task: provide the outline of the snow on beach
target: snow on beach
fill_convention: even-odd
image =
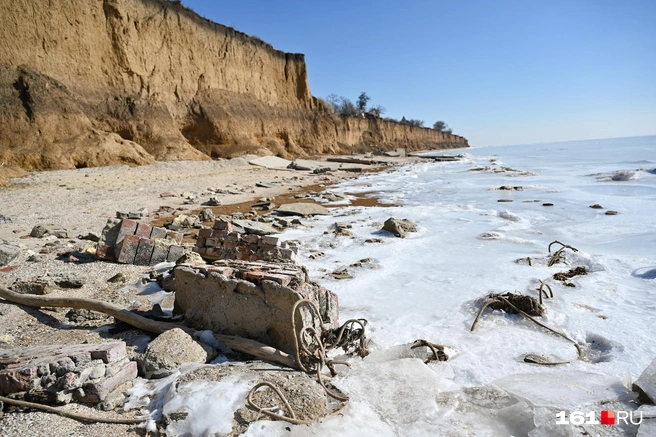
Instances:
[[[593,435],[634,435],[637,427],[617,427],[557,425],[556,414],[561,411],[635,410],[630,385],[656,357],[656,155],[656,136],[592,141],[469,149],[461,162],[422,162],[340,183],[330,190],[345,193],[368,193],[393,206],[336,208],[335,215],[310,220],[311,227],[284,231],[282,238],[302,241],[302,263],[309,268],[311,278],[340,295],[341,319],[366,318],[373,353],[365,359],[354,358],[351,369],[342,367],[333,383],[351,397],[343,414],[309,426],[295,426],[282,422],[262,421],[252,424],[246,435],[477,435],[579,435],[584,429]],[[484,298],[490,293],[513,292],[535,296],[541,279],[549,282],[556,297],[545,301],[546,312],[539,320],[583,345],[584,360],[578,360],[574,345],[521,317],[487,309],[473,333],[469,330]],[[418,338],[451,347],[449,361],[424,363],[410,353],[409,345]],[[418,231],[401,240],[379,229],[388,217],[407,218],[418,224]],[[565,250],[566,262],[547,267],[549,243],[558,240],[580,251]],[[573,288],[553,279],[553,274],[583,265],[590,273],[570,279]],[[523,362],[527,353],[539,354],[553,361],[573,361],[560,366],[542,366]],[[353,237],[325,233],[337,222],[350,222]],[[337,281],[327,274],[345,266],[355,278]],[[379,237],[380,243],[364,242]]]

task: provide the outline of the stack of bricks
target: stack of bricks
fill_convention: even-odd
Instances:
[[[201,229],[195,246],[193,250],[206,260],[231,260],[254,261],[285,262],[296,263],[298,250],[297,246],[291,246],[286,242],[281,242],[279,238],[266,235],[260,235],[249,233],[241,233],[234,230],[231,223],[223,220],[216,220],[212,229]]]
[[[115,395],[121,395],[123,390],[137,375],[137,363],[128,359],[125,342],[120,341],[99,344],[55,345],[16,348],[0,350],[0,395],[5,396],[19,393],[29,399],[44,399],[50,402],[63,404],[74,400],[86,403],[95,403],[106,401]]]
[[[152,265],[162,262],[174,262],[184,254],[185,249],[181,244],[183,235],[179,232],[171,231],[129,219],[109,219],[103,231],[97,247],[96,259],[114,261],[125,264]]]

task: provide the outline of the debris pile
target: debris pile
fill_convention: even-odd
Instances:
[[[256,340],[289,353],[295,352],[295,333],[292,327],[292,310],[297,302],[304,299],[310,300],[319,308],[320,318],[304,308],[296,314],[296,326],[313,326],[318,333],[324,324],[330,329],[338,327],[338,300],[334,293],[309,280],[305,269],[294,264],[221,260],[209,265],[179,264],[174,271],[176,287],[175,312],[184,314],[187,324],[197,329],[207,329],[220,333],[226,333]]]
[[[279,232],[276,229],[266,224],[244,220],[236,220],[232,222],[216,220],[212,229],[200,229],[196,246],[192,249],[204,258],[210,260],[233,260],[279,262],[297,262],[298,248],[267,234]]]
[[[129,219],[109,219],[103,231],[97,247],[96,255],[97,259],[113,261],[124,264],[153,265],[164,261],[173,262],[184,254],[185,248],[181,245],[183,235],[179,232],[167,230],[163,228],[153,227],[147,224]]]
[[[98,344],[58,345],[40,346],[6,349],[0,351],[0,395],[4,396],[21,393],[27,398],[62,404],[68,403],[74,400],[86,403],[104,402],[107,407],[111,408],[113,402],[122,402],[123,397],[122,393],[137,375],[137,363],[128,359],[125,342],[120,341]]]

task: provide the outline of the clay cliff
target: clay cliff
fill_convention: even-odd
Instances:
[[[27,170],[75,168],[122,163],[137,165],[150,163],[155,160],[208,159],[247,153],[271,153],[286,157],[404,147],[412,150],[432,148],[467,147],[467,140],[461,137],[376,119],[362,119],[331,114],[310,93],[304,55],[281,52],[259,39],[205,19],[176,2],[160,0],[14,0],[0,4],[0,162]]]

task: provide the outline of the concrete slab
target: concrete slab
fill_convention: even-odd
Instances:
[[[302,267],[291,264],[221,260],[210,266],[204,265],[180,264],[174,271],[176,286],[176,311],[184,313],[186,322],[197,329],[208,329],[216,332],[253,339],[277,348],[288,353],[294,353],[294,333],[291,326],[292,310],[295,303],[302,299],[309,299],[317,305],[321,313],[319,317],[304,305],[296,315],[297,332],[305,324],[318,330],[323,323],[333,328],[339,327],[337,295],[313,282],[308,281]]]
[[[291,164],[291,168],[298,170],[304,170],[311,171],[317,169],[324,168],[328,168],[332,170],[336,170],[340,168],[340,164],[331,162],[314,160],[296,159]]]
[[[274,156],[266,156],[253,159],[247,162],[252,165],[260,166],[271,169],[287,169],[291,162],[291,161],[281,158]]]
[[[318,204],[314,203],[291,203],[289,204],[282,205],[276,210],[279,214],[286,215],[298,215],[302,216],[323,215],[330,215],[330,211],[326,208]]]

